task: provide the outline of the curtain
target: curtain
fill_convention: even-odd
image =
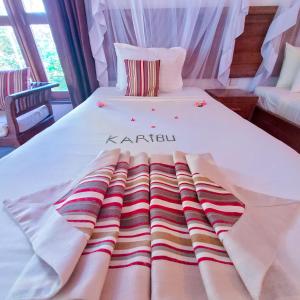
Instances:
[[[279,7],[275,16],[269,28],[261,50],[263,61],[257,73],[249,86],[249,90],[254,90],[259,85],[266,84],[267,80],[271,77],[274,71],[278,72],[281,67],[286,42],[300,47],[300,0],[285,0],[285,2]]]
[[[70,0],[44,0],[44,4],[46,8],[47,13],[52,32],[57,48],[70,94],[73,106],[77,106],[87,98],[98,86],[96,75],[94,60],[92,54],[89,41],[85,9],[84,0],[68,1]]]
[[[85,0],[88,19],[90,42],[96,66],[98,82],[103,86],[116,81],[116,60],[113,43],[120,42],[146,47],[171,47],[180,46],[187,49],[187,57],[183,72],[183,77],[193,83],[200,79],[208,79],[217,78],[222,84],[226,85],[228,81],[235,43],[235,39],[243,32],[245,19],[249,7],[248,0],[163,0]]]

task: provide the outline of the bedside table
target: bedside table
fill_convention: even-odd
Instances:
[[[206,92],[211,96],[247,120],[251,120],[252,116],[258,100],[258,97],[254,94],[250,92],[244,90],[236,89],[207,89]]]

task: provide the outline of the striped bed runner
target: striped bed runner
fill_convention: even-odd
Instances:
[[[153,155],[149,157],[144,153],[133,156],[128,152],[122,153],[116,151],[103,153],[80,179],[73,182],[62,197],[51,206],[52,214],[46,223],[36,226],[41,210],[27,204],[25,208],[20,201],[16,202],[13,213],[19,222],[25,221],[23,229],[34,233],[31,239],[36,256],[44,258],[42,263],[39,259],[33,259],[24,270],[12,293],[12,299],[138,299],[214,299],[250,299],[249,294],[222,242],[223,238],[243,214],[245,207],[243,203],[216,183],[198,173],[192,174],[184,154],[178,152],[173,155]],[[28,286],[28,280],[34,274],[44,274],[35,277],[36,283]]]
[[[149,157],[145,154],[131,156],[127,153],[120,155],[118,163],[99,169],[83,178],[75,188],[55,204],[56,209],[70,224],[83,231],[88,233],[90,237],[80,259],[77,273],[93,262],[97,266],[89,276],[97,279],[96,295],[101,295],[100,299],[149,299],[150,295],[154,299],[248,299],[248,293],[222,243],[222,237],[237,221],[243,213],[245,208],[243,203],[220,186],[199,174],[191,174],[184,154],[178,153],[172,155],[156,155]],[[66,286],[59,294],[73,295],[78,297],[77,290],[80,280],[80,275],[75,281],[70,280]],[[95,279],[87,283],[86,289],[95,289]]]

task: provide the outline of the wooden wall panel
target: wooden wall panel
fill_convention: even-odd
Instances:
[[[261,7],[252,7],[250,8],[248,16],[246,17],[244,33],[237,39],[232,63],[230,77],[232,78],[249,77],[253,77],[256,73],[262,61],[261,51],[261,47],[265,38],[266,34],[271,23],[277,10],[277,6],[263,6]]]

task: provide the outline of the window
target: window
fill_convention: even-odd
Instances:
[[[11,26],[0,26],[0,70],[7,70],[18,69],[26,67],[26,65],[23,57],[18,43],[13,30]]]
[[[22,68],[26,67],[25,61],[18,43],[13,29],[10,25],[6,8],[3,0],[0,0],[0,70],[9,70]]]
[[[23,5],[26,13],[46,13],[45,8],[42,0],[22,0]]]
[[[62,69],[59,58],[57,54],[56,47],[51,33],[50,26],[46,24],[40,25],[30,25],[37,47],[40,55],[42,59],[43,65],[48,79],[52,82],[56,82],[60,84],[56,89],[62,91],[67,91],[67,87]]]
[[[16,0],[12,1],[6,0],[0,0],[0,70],[24,68],[26,65],[32,68],[34,79],[59,83],[59,87],[53,89],[53,98],[59,99],[62,98],[69,98],[68,91],[64,75],[49,25],[44,5],[42,0]]]
[[[3,0],[0,0],[0,16],[7,16],[7,13]]]

